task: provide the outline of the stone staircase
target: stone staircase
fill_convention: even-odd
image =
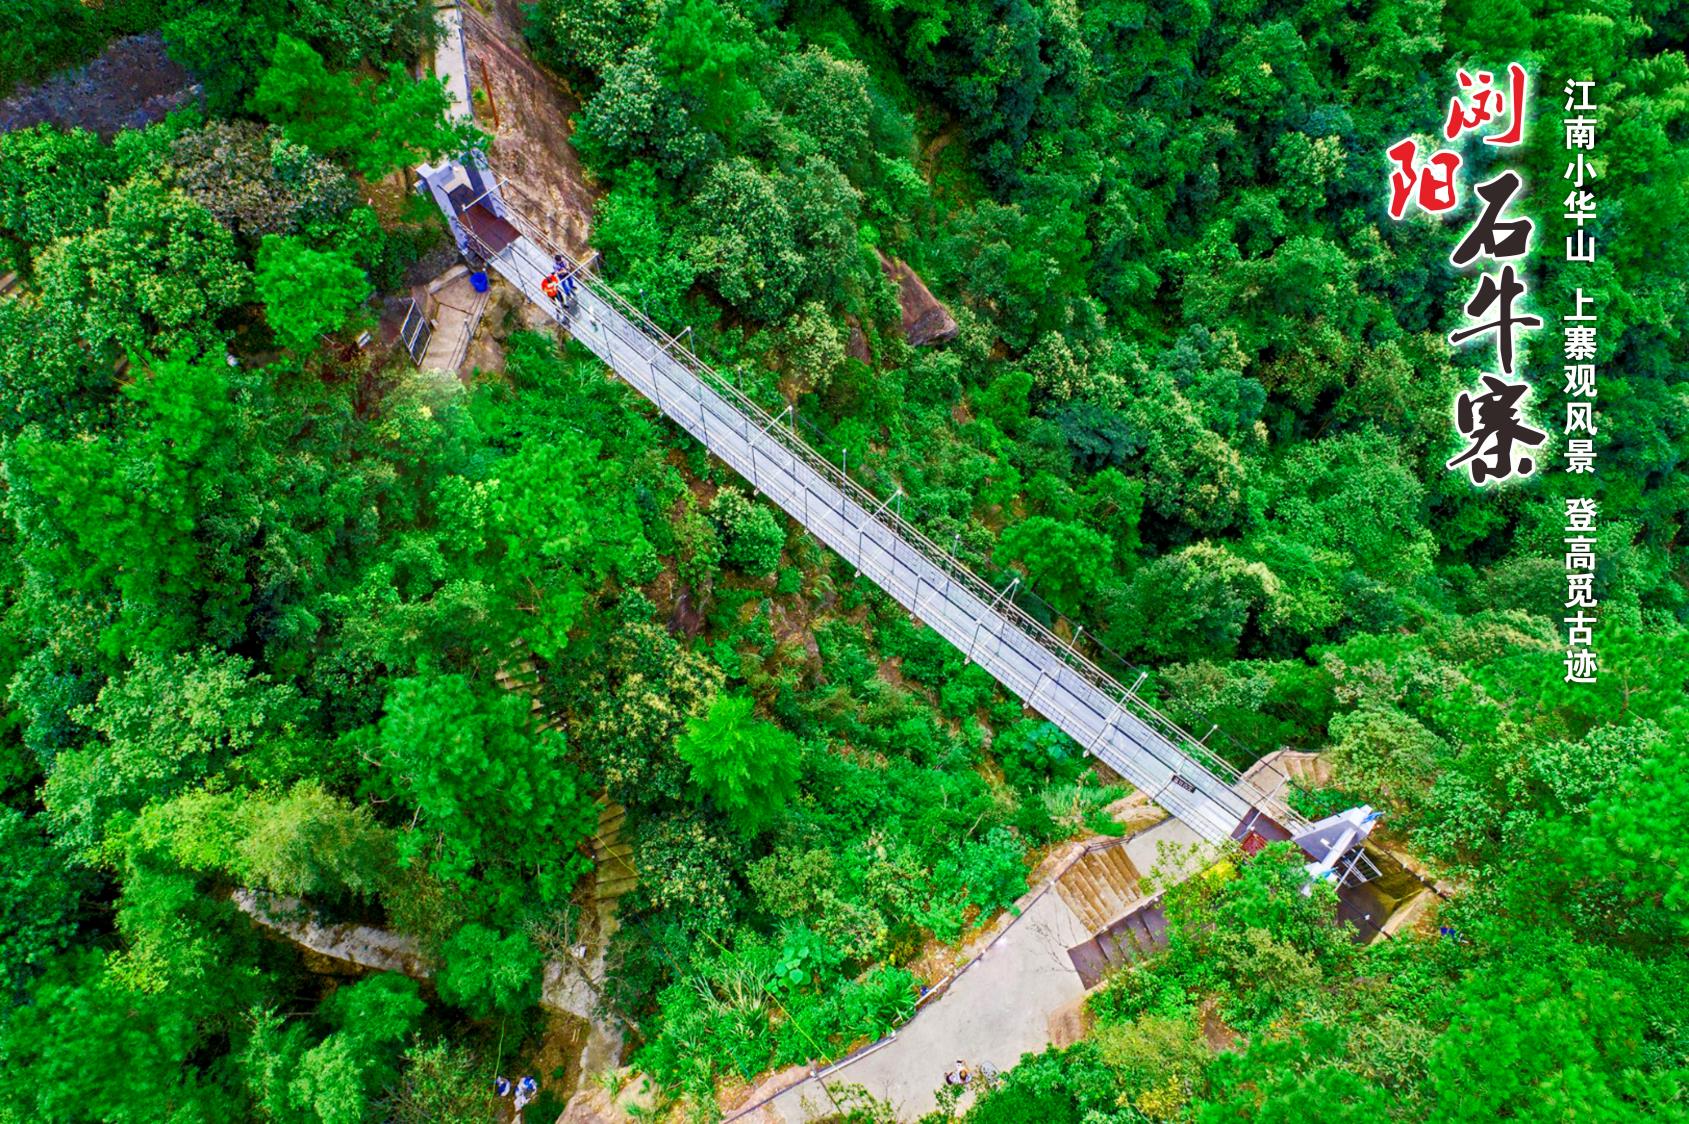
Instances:
[[[1318,753],[1286,750],[1282,753],[1281,762],[1285,770],[1294,782],[1308,789],[1328,787],[1332,781],[1333,771],[1330,761]]]
[[[623,839],[622,828],[626,818],[626,809],[617,803],[602,803],[598,824],[593,837],[593,854],[595,870],[595,900],[602,920],[609,921],[615,901],[634,887],[638,880],[632,856],[632,845]]]
[[[490,292],[477,292],[474,288],[467,267],[458,263],[430,283],[412,287],[412,299],[429,321],[431,330],[424,354],[416,361],[420,370],[457,373],[464,364],[470,342],[489,305]]]
[[[1123,845],[1116,844],[1089,851],[1062,875],[1056,885],[1057,892],[1073,912],[1086,932],[1099,932],[1132,909],[1144,897],[1141,888],[1142,876]]]
[[[606,941],[615,928],[614,911],[616,901],[637,884],[632,845],[623,838],[622,829],[626,819],[626,808],[600,796],[600,815],[592,838],[594,894],[602,937]],[[539,681],[531,658],[523,658],[502,667],[495,677],[504,689],[531,695],[535,724],[541,731],[556,728],[559,724],[540,700]]]
[[[618,927],[617,908],[618,899],[638,884],[632,846],[622,837],[627,809],[600,796],[598,821],[592,835],[592,917],[583,927],[590,933],[585,960],[575,959],[568,964],[555,961],[547,965],[541,1002],[583,1016],[591,1027],[579,1060],[580,1073],[610,1071],[620,1065],[624,1042],[621,1018],[604,1012],[599,1002],[607,975],[607,949]],[[517,643],[512,645],[512,658],[495,675],[502,688],[529,695],[535,727],[543,731],[560,727],[560,720],[542,703],[540,681],[532,660]]]

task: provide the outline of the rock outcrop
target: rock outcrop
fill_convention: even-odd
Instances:
[[[864,331],[855,317],[847,315],[846,320],[848,331],[846,355],[872,367],[873,359]]]
[[[46,122],[62,129],[82,127],[108,139],[124,128],[141,128],[196,99],[200,89],[190,74],[168,57],[161,34],[154,32],[114,40],[100,55],[84,65],[59,71],[39,84],[0,100],[0,132],[11,132]]]
[[[231,896],[233,903],[260,924],[279,933],[297,945],[323,956],[372,971],[395,971],[420,981],[433,976],[433,966],[422,954],[415,940],[411,937],[364,925],[323,923],[315,912],[297,898],[256,893],[246,889],[235,889]]]
[[[887,257],[882,252],[879,256],[885,275],[897,285],[904,333],[912,347],[945,342],[954,338],[958,332],[957,322],[947,308],[937,300],[916,273],[904,261]]]
[[[295,897],[257,893],[243,888],[232,891],[231,902],[260,924],[312,953],[368,971],[395,971],[418,980],[430,980],[436,970],[413,937],[365,925],[324,923],[315,911]],[[550,961],[545,965],[540,1005],[592,1021],[600,980],[592,978],[593,969],[602,972],[602,959],[591,965]]]

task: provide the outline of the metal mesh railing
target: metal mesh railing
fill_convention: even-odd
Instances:
[[[488,261],[541,307],[556,307],[539,290],[538,281],[552,269],[552,257],[562,257],[573,269],[583,292],[578,311],[656,368],[662,358],[680,367],[739,417],[716,416],[700,395],[697,404],[702,439],[709,447],[709,418],[730,426],[742,418],[746,426],[739,437],[751,440],[753,463],[757,444],[771,445],[861,508],[868,520],[891,534],[893,544],[873,543],[894,557],[899,546],[905,547],[972,598],[1059,660],[1062,666],[1119,707],[1087,750],[1110,763],[1104,736],[1116,729],[1142,750],[1154,755],[1170,770],[1171,780],[1194,792],[1216,780],[1242,800],[1245,809],[1260,809],[1294,833],[1307,826],[1282,797],[1294,780],[1280,771],[1253,768],[1248,779],[1205,742],[1216,730],[1198,739],[1136,693],[1149,674],[1140,670],[1132,688],[1127,688],[1084,653],[1014,601],[1014,584],[1006,589],[993,585],[893,509],[893,497],[879,497],[817,451],[795,431],[795,410],[772,414],[743,392],[736,382],[715,370],[582,263],[562,251],[507,203],[504,216],[526,237],[501,250],[478,246]],[[1169,762],[1160,748],[1132,736],[1122,712],[1176,752],[1177,758]],[[1041,671],[1034,685],[1004,682],[1032,706],[1046,673]],[[920,584],[917,580],[912,607],[919,616]],[[807,525],[805,514],[782,503]],[[859,540],[856,561],[860,564],[864,544]]]
[[[418,303],[413,298],[400,331],[401,340],[403,345],[415,364],[420,366],[427,349],[432,333],[432,328]]]

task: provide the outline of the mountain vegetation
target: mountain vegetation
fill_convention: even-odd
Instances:
[[[1296,796],[1310,817],[1364,801],[1455,890],[1432,930],[1360,947],[1278,847],[1169,891],[1170,947],[1094,992],[1084,1040],[1026,1058],[967,1111],[973,1121],[1675,1119],[1688,1115],[1689,575],[1682,558],[1689,446],[1689,70],[1684,9],[1658,0],[1480,5],[1468,0],[847,0],[541,0],[529,10],[529,49],[581,96],[573,141],[603,191],[592,236],[609,280],[776,410],[793,403],[804,434],[980,572],[1099,659],[1150,670],[1142,691],[1241,765],[1278,746],[1326,753],[1333,784]],[[908,1018],[929,960],[1013,906],[1049,846],[1116,825],[1105,810],[1125,793],[1072,743],[781,515],[576,346],[513,331],[499,370],[459,386],[414,374],[403,352],[354,342],[448,235],[429,201],[402,192],[395,171],[478,141],[444,122],[444,89],[410,75],[432,38],[432,7],[407,0],[28,0],[7,10],[2,88],[93,57],[111,36],[153,28],[204,87],[203,105],[109,139],[41,126],[0,139],[0,410],[0,1121],[486,1120],[491,1079],[543,1054],[543,966],[594,930],[592,840],[604,804],[622,805],[639,884],[620,900],[605,1005],[675,1114],[710,1118],[718,1094],[777,1067],[835,1057]],[[1527,345],[1535,418],[1555,434],[1530,482],[1480,490],[1444,465],[1461,447],[1450,406],[1485,364],[1445,341],[1470,293],[1447,255],[1470,212],[1389,220],[1387,146],[1440,128],[1457,69],[1522,61],[1535,79],[1523,147],[1465,149],[1472,177],[1519,169],[1541,242],[1528,263],[1534,306],[1551,324]],[[236,890],[403,935],[436,971],[332,976],[238,908]],[[1561,472],[1559,318],[1580,289],[1600,310],[1598,471]],[[1593,78],[1600,111],[1598,261],[1563,262],[1561,82]],[[1597,497],[1598,683],[1564,681],[1564,500]],[[912,348],[885,261],[912,266],[955,315],[954,340]]]

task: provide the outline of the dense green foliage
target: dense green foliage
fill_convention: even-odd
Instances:
[[[357,172],[374,178],[400,165],[461,150],[472,135],[450,127],[443,117],[450,100],[438,80],[412,81],[397,62],[382,81],[360,81],[346,72],[331,72],[320,55],[308,44],[284,33],[277,38],[274,54],[250,100],[251,109],[282,126],[289,139],[324,155],[343,157]]]
[[[1170,947],[1100,990],[1086,1041],[1027,1058],[970,1111],[980,1121],[1663,1119],[1683,1115],[1689,915],[1681,871],[1689,828],[1689,583],[1683,567],[1689,100],[1682,11],[1648,0],[1584,11],[1548,4],[893,0],[875,4],[709,0],[539,0],[529,43],[582,97],[573,140],[603,188],[593,235],[609,278],[777,410],[790,402],[823,449],[910,516],[1058,630],[1154,667],[1144,688],[1238,763],[1278,745],[1326,751],[1334,787],[1298,795],[1311,815],[1365,800],[1459,891],[1428,934],[1360,948],[1278,848],[1170,890]],[[1108,787],[1073,744],[759,499],[588,357],[531,332],[503,336],[503,368],[462,385],[412,372],[402,353],[350,344],[444,227],[390,172],[477,139],[443,121],[440,85],[407,76],[431,37],[431,8],[408,0],[33,0],[0,18],[13,47],[0,87],[91,56],[110,35],[152,28],[205,86],[204,106],[110,140],[40,128],[0,135],[0,266],[19,276],[0,308],[0,1096],[0,1120],[486,1120],[491,1073],[539,1054],[541,974],[596,930],[594,837],[618,807],[637,885],[619,900],[604,1005],[626,1024],[631,1063],[705,1114],[719,1084],[836,1055],[907,1018],[934,953],[1015,904],[1040,849],[1111,823]],[[1535,186],[1560,182],[1554,88],[1569,73],[1601,83],[1601,262],[1560,263],[1553,186],[1526,197],[1548,248],[1531,259],[1539,310],[1564,310],[1578,285],[1602,305],[1600,472],[1480,493],[1442,465],[1457,447],[1448,405],[1482,361],[1443,342],[1467,291],[1447,263],[1451,226],[1385,218],[1387,144],[1438,126],[1456,69],[1522,58],[1541,77],[1525,147],[1468,154],[1474,175],[1510,162]],[[1562,679],[1562,498],[1589,486],[1600,495],[1601,683]],[[332,977],[241,909],[249,902],[395,931],[435,972]],[[910,263],[956,316],[953,342],[911,348],[882,258]],[[1543,421],[1560,408],[1553,330],[1529,354]]]
[[[540,3],[531,41],[584,92],[578,145],[609,186],[596,236],[612,277],[669,322],[682,321],[774,411],[794,403],[830,454],[961,553],[1035,613],[1085,624],[1089,641],[1150,666],[1167,707],[1242,764],[1276,746],[1328,751],[1337,789],[1302,796],[1313,815],[1365,800],[1388,809],[1388,831],[1471,889],[1443,912],[1459,940],[1408,940],[1360,954],[1323,926],[1277,913],[1269,895],[1187,905],[1174,949],[1138,974],[1163,999],[1113,1012],[1092,1043],[1032,1061],[975,1111],[985,1120],[1626,1118],[1680,1111],[1684,1024],[1665,1002],[1685,968],[1680,780],[1686,758],[1689,616],[1682,565],[1685,347],[1675,323],[1689,263],[1689,83],[1680,10],[1644,1],[1589,11],[1553,5],[1235,3],[1222,5],[905,2],[756,6],[720,1]],[[1498,70],[1518,58],[1535,76],[1526,145],[1515,153],[1468,147],[1467,183],[1517,165],[1542,249],[1529,261],[1535,303],[1558,316],[1578,286],[1602,308],[1600,468],[1592,481],[1549,470],[1525,486],[1482,492],[1442,466],[1461,447],[1448,408],[1483,356],[1444,342],[1470,286],[1445,263],[1450,241],[1472,215],[1390,222],[1384,148],[1440,126],[1458,65]],[[1587,75],[1601,93],[1601,260],[1592,266],[1561,262],[1559,84]],[[1562,498],[1593,488],[1600,501],[1601,684],[1562,682]],[[938,351],[909,350],[878,254],[909,261],[956,313],[958,339]],[[991,752],[1016,786],[1058,782],[1074,768],[1063,740],[979,713],[996,732]],[[1530,344],[1539,424],[1560,412],[1559,330]],[[663,1020],[697,1028],[698,1012],[664,1001]],[[1238,1035],[1236,1053],[1213,1058],[1214,1028]],[[1215,945],[1204,929],[1218,915],[1238,933]],[[740,1045],[693,1028],[735,1064]],[[833,857],[827,884],[850,885]]]
[[[255,283],[264,295],[268,320],[281,342],[296,350],[309,350],[318,338],[342,327],[353,310],[370,295],[370,287],[363,271],[352,261],[350,253],[315,250],[300,240],[272,234],[265,236],[258,255]]]

